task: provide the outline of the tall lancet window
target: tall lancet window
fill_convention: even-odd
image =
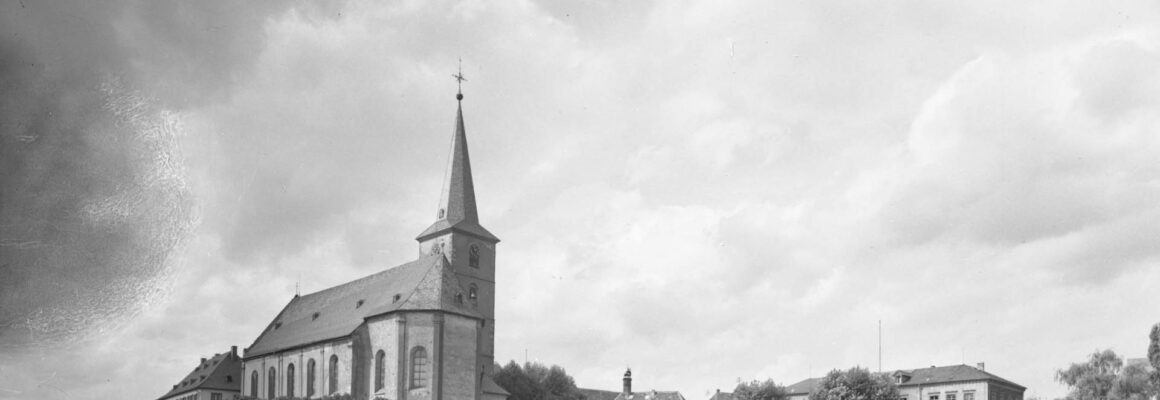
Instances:
[[[411,351],[411,388],[421,388],[426,386],[428,377],[427,376],[428,359],[427,352],[424,347],[418,346]]]
[[[274,399],[276,390],[276,373],[275,368],[271,367],[268,371],[268,379],[267,390],[268,388],[267,397],[269,399]]]
[[[250,386],[250,397],[257,399],[258,397],[258,371],[254,370],[251,375]]]
[[[295,367],[292,363],[288,365],[286,372],[286,388],[285,395],[288,397],[293,397],[295,393],[294,394],[295,380]]]
[[[385,367],[385,353],[383,350],[379,350],[376,355],[375,360],[375,390],[376,392],[383,389],[385,384],[385,378],[386,374]]]
[[[316,374],[315,376],[316,364],[313,359],[309,359],[307,363],[306,392],[307,398],[312,397],[315,393],[315,386]]]
[[[335,355],[331,355],[329,366],[328,393],[332,394],[337,391],[338,379],[338,357]]]

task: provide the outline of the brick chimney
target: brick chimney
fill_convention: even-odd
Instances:
[[[623,393],[627,399],[632,393],[631,386],[632,384],[631,369],[627,369],[623,377]]]
[[[230,351],[231,356],[233,359],[237,359],[238,358],[238,354],[237,350],[238,350],[236,345],[232,346],[231,347],[231,353]]]
[[[977,365],[977,369],[982,370],[980,371],[985,371],[985,363],[983,362],[978,362]]]

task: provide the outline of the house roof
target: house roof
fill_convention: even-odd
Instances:
[[[216,354],[212,358],[204,359],[188,374],[178,383],[173,385],[172,389],[158,399],[164,399],[179,394],[200,389],[209,389],[227,391],[240,392],[241,386],[241,360],[235,353],[231,352]]]
[[[951,365],[953,366],[934,367],[904,370],[897,370],[891,373],[892,376],[903,375],[909,376],[898,386],[903,387],[943,383],[988,380],[1004,384],[1021,389],[1025,389],[1025,387],[993,374],[972,366],[964,365]],[[808,394],[813,391],[822,378],[809,378],[786,387],[790,395]]]
[[[246,351],[245,357],[250,358],[310,344],[349,336],[367,318],[398,311],[423,311],[438,310],[481,319],[481,315],[462,301],[464,291],[445,257],[439,254],[432,254],[378,273],[317,292],[293,298]]]
[[[678,391],[662,391],[650,390],[652,391],[640,392],[635,392],[631,393],[627,396],[623,393],[619,393],[615,399],[616,400],[686,400]]]
[[[1025,387],[993,374],[972,366],[964,365],[954,365],[948,366],[923,368],[908,370],[897,370],[893,375],[905,374],[910,376],[898,386],[902,387],[940,383],[986,380],[994,381],[1021,389],[1025,389]]]
[[[578,391],[583,394],[586,400],[615,400],[621,392],[595,389],[579,388],[578,387]]]
[[[792,395],[803,394],[807,394],[811,393],[816,386],[818,381],[822,378],[809,378],[786,387],[788,394]]]
[[[722,392],[718,390],[714,395],[710,397],[710,400],[733,400],[734,396],[733,397],[733,393],[727,392]]]

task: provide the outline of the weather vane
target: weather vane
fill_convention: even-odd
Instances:
[[[462,73],[462,60],[460,57],[459,62],[459,72],[456,74],[452,74],[452,77],[457,80],[458,89],[457,96],[456,95],[457,100],[462,100],[463,97],[462,92],[462,82],[467,80]]]

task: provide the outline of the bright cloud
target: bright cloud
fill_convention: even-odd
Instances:
[[[1064,394],[1052,372],[1098,347],[1142,357],[1148,327],[1160,318],[1147,307],[1160,280],[1158,225],[1160,50],[1154,5],[935,5],[917,1],[884,4],[683,2],[610,4],[349,1],[328,7],[191,5],[174,8],[133,4],[75,9],[89,23],[78,29],[64,10],[33,7],[40,25],[7,16],[0,52],[27,63],[0,68],[0,77],[42,100],[31,106],[0,108],[16,124],[0,125],[1,152],[17,160],[0,178],[5,189],[36,190],[19,171],[87,149],[66,144],[71,135],[93,139],[77,110],[94,100],[86,85],[114,76],[180,121],[182,135],[171,144],[189,193],[189,226],[151,267],[170,269],[157,300],[122,323],[47,347],[25,350],[19,320],[44,309],[3,297],[0,353],[0,398],[148,398],[162,393],[199,357],[249,343],[298,289],[309,293],[408,261],[418,253],[412,238],[432,220],[452,128],[455,67],[463,59],[466,121],[482,222],[504,240],[499,246],[498,360],[529,358],[565,366],[585,388],[616,389],[626,364],[636,371],[636,388],[679,389],[691,400],[755,377],[789,383],[836,368],[877,365],[877,325],[883,321],[884,369],[977,362],[1047,398]],[[46,286],[24,267],[46,262],[16,246],[32,233],[0,227],[0,261],[21,268],[13,287],[28,291]],[[99,216],[133,214],[132,198],[102,209],[102,198],[76,188],[55,208],[14,200],[10,210],[101,209]],[[129,165],[147,173],[155,161],[115,152],[93,165]],[[53,245],[121,249],[124,243],[86,237]],[[42,148],[28,148],[21,136],[60,131]],[[99,169],[93,173],[111,188],[127,177]],[[86,276],[63,266],[58,277],[68,283]],[[166,219],[163,207],[142,207],[144,217]],[[111,261],[90,270],[119,271]],[[0,15],[22,12],[10,3]]]

